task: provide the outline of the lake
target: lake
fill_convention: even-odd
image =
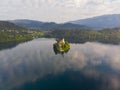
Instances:
[[[56,41],[53,39],[39,38],[41,39],[37,39],[23,43],[14,46],[9,48],[5,48],[1,50],[0,51],[0,90],[120,90],[120,45],[115,45],[105,44],[94,42],[88,42],[81,44],[70,44],[71,48],[70,49],[67,53],[63,54],[55,54],[53,49],[53,45]]]

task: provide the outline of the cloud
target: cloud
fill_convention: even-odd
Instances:
[[[0,0],[1,1],[0,6],[0,19],[15,19],[26,18],[38,20],[43,21],[50,21],[63,22],[67,21],[72,20],[83,18],[91,17],[99,15],[108,14],[120,13],[119,9],[120,4],[120,0]]]

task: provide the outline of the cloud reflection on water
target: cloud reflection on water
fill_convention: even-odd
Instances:
[[[69,70],[73,71],[77,71],[81,73],[85,76],[89,78],[93,78],[94,79],[102,82],[99,89],[104,90],[110,88],[120,88],[120,54],[119,56],[120,50],[120,46],[118,45],[108,45],[97,43],[92,43],[88,42],[84,44],[71,44],[71,48],[68,54],[64,55],[64,58],[60,55],[55,55],[52,49],[53,49],[52,46],[55,41],[54,40],[46,39],[38,39],[30,42],[25,43],[21,44],[16,47],[12,49],[4,50],[0,52],[0,89],[7,90],[22,85],[27,82],[33,82],[44,77],[48,75],[56,75],[61,74]]]

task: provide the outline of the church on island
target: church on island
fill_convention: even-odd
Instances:
[[[60,53],[68,52],[70,48],[70,44],[65,40],[64,39],[64,38],[60,40],[57,40],[57,42],[53,44],[54,48],[54,50]]]
[[[65,42],[64,37],[63,39],[58,41],[59,44],[65,44]]]

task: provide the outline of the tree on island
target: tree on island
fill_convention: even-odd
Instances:
[[[57,41],[57,43],[53,44],[54,51],[56,54],[59,53],[63,54],[68,52],[70,48],[70,44],[66,41],[63,39],[65,38],[62,39]]]

